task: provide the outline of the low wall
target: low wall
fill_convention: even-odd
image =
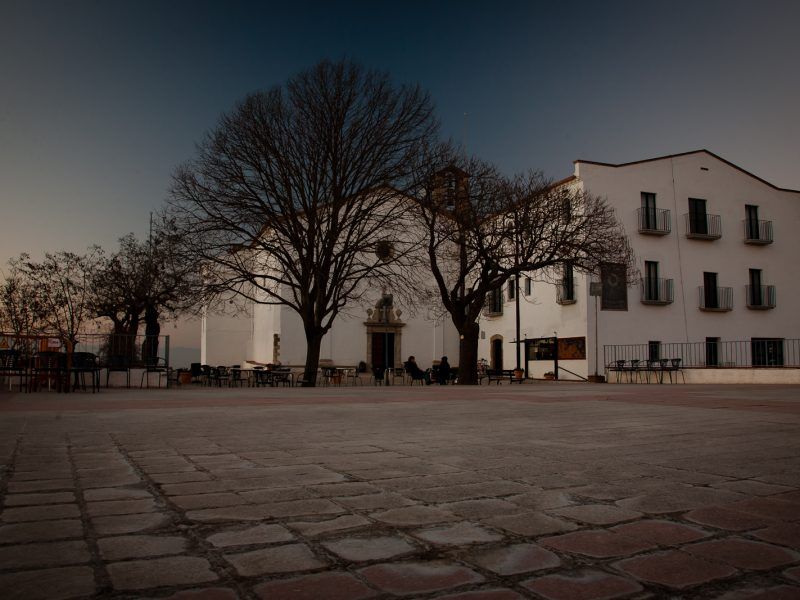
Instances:
[[[683,369],[687,383],[728,384],[800,384],[800,369],[796,368],[702,368],[700,369]],[[679,374],[678,379],[683,382]]]

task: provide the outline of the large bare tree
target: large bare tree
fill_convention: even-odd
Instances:
[[[285,305],[297,312],[303,324],[307,346],[304,380],[312,386],[318,366],[321,340],[346,305],[360,299],[375,282],[389,276],[409,250],[399,232],[408,204],[398,201],[399,193],[412,188],[413,166],[421,149],[431,141],[437,129],[430,97],[417,86],[394,86],[386,74],[367,70],[349,62],[323,62],[289,79],[284,86],[249,95],[239,103],[198,146],[196,157],[176,171],[168,208],[174,222],[186,232],[187,251],[196,258],[211,291],[234,293],[256,303]]]
[[[509,178],[504,176],[493,166],[477,159],[461,157],[447,148],[440,147],[423,162],[420,168],[427,173],[424,186],[419,190],[418,219],[424,237],[426,261],[433,275],[433,294],[439,297],[460,336],[458,382],[465,384],[477,383],[479,319],[491,292],[502,289],[507,282],[518,279],[521,273],[536,272],[541,276],[554,278],[565,263],[583,272],[596,272],[603,263],[619,263],[632,267],[632,254],[624,231],[613,211],[603,200],[567,183],[553,185],[540,174],[532,172]]]

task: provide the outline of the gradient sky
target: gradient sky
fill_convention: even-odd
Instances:
[[[555,179],[570,175],[574,158],[620,163],[704,147],[781,187],[800,188],[800,4],[797,0],[628,2],[377,2],[292,2],[0,1],[0,263],[25,250],[36,256],[53,249],[81,250],[93,242],[112,248],[117,238],[130,231],[146,235],[149,212],[162,204],[174,167],[193,155],[194,143],[246,92],[270,87],[323,58],[350,57],[370,67],[388,70],[398,82],[418,82],[429,90],[437,106],[445,134],[465,143],[469,151],[496,163],[507,172],[536,167]]]

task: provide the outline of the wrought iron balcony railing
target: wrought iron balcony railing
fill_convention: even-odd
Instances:
[[[764,245],[773,243],[773,230],[772,221],[743,219],[744,233],[744,240],[746,244],[760,245]]]
[[[686,238],[712,240],[718,239],[722,236],[721,219],[720,215],[704,214],[697,215],[690,213],[684,214],[686,229]]]
[[[641,303],[651,305],[666,305],[673,302],[673,279],[651,278],[643,278],[641,281]]]
[[[733,288],[729,287],[711,287],[699,286],[699,309],[705,311],[717,311],[721,312],[733,310]]]
[[[557,303],[563,305],[567,305],[576,303],[576,298],[574,282],[575,281],[562,279],[557,282],[556,299]]]
[[[671,231],[671,214],[669,209],[661,209],[641,207],[637,209],[638,231],[643,234],[654,235],[668,235]]]
[[[760,286],[746,285],[746,296],[747,308],[755,310],[765,310],[775,308],[776,304],[776,290],[774,285],[760,285]]]

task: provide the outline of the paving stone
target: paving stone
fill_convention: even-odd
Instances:
[[[797,562],[800,558],[800,554],[774,545],[732,537],[726,539],[706,541],[684,546],[683,550],[697,556],[716,561],[723,562],[740,569],[762,570],[769,569]]]
[[[734,590],[717,597],[716,600],[797,600],[800,596],[800,588],[786,585],[779,585],[766,588],[762,587],[745,589]]]
[[[170,525],[171,521],[167,515],[162,513],[147,513],[143,514],[119,515],[96,517],[91,518],[94,529],[98,535],[116,535],[156,530]]]
[[[686,511],[706,506],[717,505],[733,502],[742,498],[741,494],[728,491],[684,485],[676,489],[671,488],[617,501],[616,503],[619,507],[651,514],[661,514],[682,511]]]
[[[279,487],[275,488],[247,491],[240,492],[240,496],[250,502],[260,504],[274,503],[313,498],[317,498],[317,493],[303,487]]]
[[[186,590],[178,592],[165,598],[165,600],[238,600],[239,597],[234,590],[228,588],[210,587],[210,588]]]
[[[240,489],[235,483],[223,481],[215,480],[213,481],[203,481],[182,483],[166,484],[161,486],[163,493],[169,496],[175,496],[199,494],[230,491]]]
[[[346,512],[344,508],[327,499],[315,498],[276,503],[264,505],[269,512],[270,516],[279,518],[286,517],[292,517],[308,515],[317,515],[334,514]]]
[[[503,536],[488,530],[481,526],[466,522],[461,522],[453,525],[417,530],[413,532],[414,536],[436,545],[450,545],[457,546],[478,543],[485,543],[498,541],[503,539]]]
[[[0,544],[39,541],[46,541],[79,537],[83,537],[83,527],[81,521],[76,519],[69,519],[65,520],[41,521],[9,524],[0,526]]]
[[[256,595],[265,600],[318,600],[323,598],[327,600],[359,600],[368,598],[378,595],[376,591],[370,588],[350,574],[343,572],[333,571],[308,575],[303,577],[266,582],[253,588]]]
[[[375,536],[371,537],[352,537],[339,539],[321,543],[323,546],[335,554],[346,560],[356,562],[379,560],[383,560],[415,552],[417,548],[400,537],[394,536]]]
[[[776,519],[787,521],[800,521],[800,501],[793,502],[784,500],[777,498],[755,498],[744,501],[735,503],[729,506],[731,509],[775,520]]]
[[[513,544],[474,552],[466,556],[464,560],[478,565],[486,569],[504,576],[513,575],[558,567],[562,561],[553,553],[535,544]]]
[[[440,504],[437,507],[470,519],[479,519],[497,516],[523,513],[528,511],[518,505],[503,499],[489,498],[485,499],[468,500],[456,502]]]
[[[630,537],[660,545],[668,546],[679,545],[708,537],[710,533],[700,528],[661,520],[644,520],[620,525],[611,528],[610,531]]]
[[[491,481],[426,489],[414,489],[404,493],[409,497],[427,502],[445,502],[487,497],[496,497],[527,493],[531,491],[530,486],[508,481]]]
[[[490,588],[492,589],[478,590],[453,594],[449,594],[442,596],[436,596],[436,600],[522,600],[523,596],[512,590],[504,588]]]
[[[766,518],[759,516],[742,512],[725,507],[718,507],[714,506],[694,510],[685,514],[684,518],[690,521],[700,524],[730,531],[744,531],[755,529],[762,528],[775,523],[773,519]]]
[[[273,516],[269,505],[238,505],[236,506],[224,507],[191,511],[186,513],[186,518],[193,521],[202,522],[252,521],[259,521],[270,518]]]
[[[266,548],[238,554],[225,554],[224,558],[235,568],[239,575],[247,577],[259,575],[311,570],[317,569],[326,566],[326,562],[317,557],[308,546],[301,544],[289,544],[281,546]]]
[[[80,511],[77,504],[60,504],[41,506],[34,506],[15,508],[6,508],[0,515],[0,519],[6,523],[39,521],[74,518],[80,518]]]
[[[179,554],[186,550],[187,540],[181,537],[173,536],[155,536],[130,535],[126,536],[101,538],[97,541],[102,558],[107,561],[113,561],[131,558],[139,558],[162,555]]]
[[[379,487],[363,482],[343,482],[337,483],[308,486],[311,491],[322,496],[330,497],[349,496],[353,496],[365,494],[373,494],[383,491]]]
[[[89,562],[90,557],[88,548],[84,540],[76,541],[44,542],[0,547],[0,563],[3,569],[43,567],[80,564]]]
[[[294,535],[288,531],[285,527],[277,524],[263,524],[244,529],[222,531],[211,535],[206,538],[216,547],[227,547],[240,545],[261,544],[269,544],[290,541],[295,539]]]
[[[343,515],[333,519],[318,521],[296,522],[288,522],[288,526],[306,536],[314,537],[328,533],[349,530],[364,527],[372,524],[372,522],[362,516],[354,515]]]
[[[113,500],[107,501],[87,502],[87,512],[91,517],[100,516],[134,514],[157,511],[157,507],[153,499],[149,498],[148,499],[128,500]]]
[[[111,563],[106,566],[114,588],[118,590],[137,590],[164,586],[187,585],[215,581],[219,578],[211,569],[207,560],[201,558],[181,556],[173,557]]]
[[[413,505],[417,503],[396,493],[378,493],[344,497],[337,497],[333,499],[337,502],[344,505],[351,509],[362,510],[374,510],[383,508],[387,509]]]
[[[521,582],[522,586],[548,600],[606,600],[630,595],[644,589],[637,582],[621,577],[598,571],[587,570],[573,572],[553,574]]]
[[[540,540],[540,544],[565,552],[599,558],[607,558],[632,555],[646,550],[656,548],[655,544],[646,541],[625,536],[606,530],[584,530],[546,538]]]
[[[233,493],[210,493],[208,494],[201,494],[181,496],[171,496],[169,500],[185,510],[231,506],[247,503],[243,498]]]
[[[666,586],[677,589],[682,589],[706,583],[734,575],[738,571],[727,565],[708,561],[680,551],[671,550],[640,557],[635,557],[615,563],[615,567],[635,577],[640,580]]]
[[[457,519],[452,513],[436,508],[424,506],[413,506],[409,507],[399,508],[373,513],[369,517],[392,525],[401,526],[410,526],[421,525],[452,521]]]
[[[76,487],[74,481],[70,478],[60,478],[40,481],[10,481],[8,485],[8,493],[24,493],[40,491],[73,490]]]
[[[76,500],[74,492],[50,492],[46,493],[14,494],[7,494],[3,501],[5,506],[9,507],[22,506],[47,505],[61,503],[74,503]]]
[[[372,585],[383,591],[401,596],[446,590],[468,584],[473,584],[483,581],[483,577],[474,571],[456,564],[440,561],[384,564],[378,564],[361,569],[357,572]]]
[[[197,470],[174,473],[168,473],[150,474],[150,478],[155,482],[159,484],[170,484],[208,481],[212,479],[211,475],[205,472]]]
[[[145,489],[134,487],[118,487],[114,488],[97,488],[84,491],[84,498],[87,502],[102,501],[125,500],[135,500],[153,498],[152,494]]]
[[[784,571],[784,575],[800,583],[800,567],[794,567]]]
[[[787,523],[782,523],[750,534],[765,541],[794,548],[800,551],[800,525]]]
[[[527,508],[542,510],[561,507],[576,504],[568,492],[560,490],[536,490],[521,494],[506,497],[505,500]]]
[[[785,486],[769,484],[753,480],[738,480],[713,484],[713,487],[720,489],[732,491],[754,496],[767,496],[784,492],[789,492],[792,488]]]
[[[89,567],[67,567],[48,569],[23,571],[14,573],[0,574],[0,596],[5,600],[63,600],[71,598],[92,596],[96,591],[93,570]]]
[[[633,520],[643,516],[640,512],[622,509],[616,506],[597,504],[591,504],[587,505],[582,505],[565,507],[551,510],[551,513],[590,524],[597,525],[605,525]]]
[[[502,516],[484,520],[485,523],[491,526],[499,528],[524,536],[536,536],[574,530],[578,527],[573,523],[552,517],[536,512],[531,512],[514,515]]]

